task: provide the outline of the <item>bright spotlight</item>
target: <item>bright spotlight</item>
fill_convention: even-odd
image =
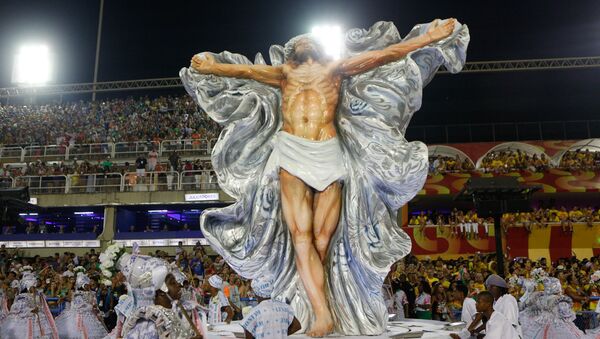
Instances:
[[[339,59],[341,56],[343,48],[343,39],[341,30],[340,26],[334,25],[323,25],[319,26],[312,27],[312,33],[319,41],[322,45],[324,49],[325,53],[334,59]]]
[[[15,57],[12,80],[13,83],[24,85],[42,85],[50,80],[51,69],[50,54],[48,47],[45,45],[39,44],[41,45],[25,45],[21,47]]]

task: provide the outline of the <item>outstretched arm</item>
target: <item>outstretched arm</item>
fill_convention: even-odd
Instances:
[[[427,45],[445,38],[453,32],[456,21],[455,19],[448,19],[442,25],[440,20],[436,19],[431,23],[429,28],[426,33],[408,40],[395,44],[389,46],[382,50],[371,51],[365,52],[353,57],[344,60],[340,60],[338,66],[336,64],[337,72],[345,76],[349,76],[365,72],[377,67],[393,61],[399,60],[411,52]]]
[[[280,66],[257,65],[237,64],[225,64],[216,62],[213,56],[207,53],[202,55],[195,55],[191,61],[191,67],[203,74],[211,74],[221,76],[230,77],[251,79],[273,86],[279,86],[283,77],[283,73]]]

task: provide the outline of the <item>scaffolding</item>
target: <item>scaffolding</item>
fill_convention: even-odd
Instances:
[[[116,81],[90,83],[85,83],[39,86],[37,87],[20,87],[0,88],[0,98],[25,97],[48,96],[59,96],[69,94],[77,94],[111,92],[115,92],[133,90],[147,90],[177,88],[182,87],[181,80],[177,77],[163,78]],[[514,60],[471,62],[466,63],[462,73],[508,72],[519,71],[550,70],[557,70],[600,67],[600,56],[590,57],[558,58],[548,59]],[[442,74],[448,73],[448,71],[442,69],[438,72]]]

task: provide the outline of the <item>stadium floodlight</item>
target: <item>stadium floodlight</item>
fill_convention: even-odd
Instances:
[[[313,27],[311,32],[315,37],[322,45],[326,54],[333,58],[334,60],[340,58],[342,53],[343,47],[343,39],[341,30],[340,26],[336,25],[319,25],[314,27]]]
[[[28,45],[23,45],[19,50],[15,57],[13,72],[12,77],[12,82],[21,85],[38,86],[43,85],[50,80],[51,70],[51,66],[50,53],[47,45],[41,44],[32,44]]]

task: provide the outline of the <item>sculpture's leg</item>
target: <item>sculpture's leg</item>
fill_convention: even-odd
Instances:
[[[325,263],[326,256],[331,238],[336,229],[339,220],[342,201],[341,196],[341,185],[338,181],[328,186],[324,191],[315,193],[314,200],[314,216],[313,223],[316,249],[320,256],[321,262]]]
[[[333,330],[333,322],[324,290],[324,270],[318,253],[314,245],[313,220],[313,191],[304,182],[282,169],[280,175],[283,216],[291,234],[295,252],[297,269],[315,314],[315,321],[306,333],[311,336],[324,336]]]

